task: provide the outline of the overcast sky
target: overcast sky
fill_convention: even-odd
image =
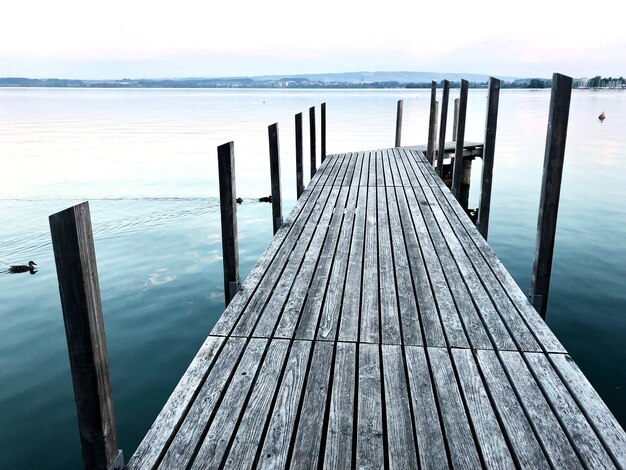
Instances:
[[[581,4],[548,0],[528,0],[517,2],[494,0],[436,2],[387,0],[375,2],[350,0],[197,1],[113,0],[95,2],[87,0],[4,1],[0,23],[0,76],[121,79],[128,78],[201,77],[365,71],[417,71],[482,73],[497,76],[549,77],[555,71],[576,77],[600,75],[607,76],[626,76],[626,28],[623,23],[623,2],[606,0]]]

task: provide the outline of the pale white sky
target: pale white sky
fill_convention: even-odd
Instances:
[[[617,0],[585,3],[544,0],[507,1],[495,0],[430,2],[390,0],[381,1],[333,0],[214,1],[184,0],[165,2],[158,0],[111,0],[94,2],[90,0],[4,1],[0,23],[0,76],[79,78],[125,78],[197,77],[391,70],[481,73],[499,76],[549,77],[555,71],[576,77],[597,75],[610,76],[626,75],[626,29],[623,24],[623,4]]]

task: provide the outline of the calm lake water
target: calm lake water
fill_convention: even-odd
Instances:
[[[38,274],[0,275],[0,468],[81,468],[82,462],[65,337],[47,216],[84,200],[90,200],[104,312],[119,440],[127,458],[132,454],[223,309],[220,227],[218,205],[216,146],[235,140],[237,191],[245,202],[238,208],[242,275],[246,276],[271,238],[271,206],[253,200],[270,194],[266,125],[279,121],[285,205],[288,211],[295,203],[295,179],[293,115],[304,110],[305,139],[308,135],[308,107],[328,102],[328,153],[393,146],[396,99],[405,99],[403,145],[426,143],[429,90],[305,91],[259,90],[128,90],[0,89],[0,270],[11,264],[38,263]],[[548,317],[548,322],[622,424],[626,426],[626,184],[626,91],[573,91]],[[501,94],[489,242],[525,292],[530,284],[550,91],[503,90]],[[470,90],[466,140],[483,141],[486,90]],[[477,183],[473,185],[469,206],[477,207]],[[608,117],[602,125],[596,118],[603,110]],[[472,175],[476,182],[481,174],[478,162]]]

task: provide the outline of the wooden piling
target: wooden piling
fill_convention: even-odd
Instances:
[[[297,198],[299,199],[304,190],[303,175],[303,160],[302,119],[302,113],[295,114],[295,143],[296,165],[296,186]]]
[[[316,134],[315,111],[315,107],[310,107],[309,110],[310,137],[310,177],[313,178],[316,172]]]
[[[483,151],[483,158],[480,201],[479,205],[477,227],[485,240],[487,240],[488,234],[493,168],[495,149],[497,123],[500,85],[500,80],[490,76],[488,92],[487,110]]]
[[[463,169],[463,162],[464,138],[468,91],[468,80],[461,80],[458,122],[457,127],[457,134],[455,150],[455,155],[453,169],[453,174],[451,191],[456,198],[456,199],[460,201],[461,191],[461,180]]]
[[[237,210],[236,195],[236,188],[234,154],[234,142],[229,142],[218,147],[218,167],[220,198],[222,243],[223,259],[225,306],[228,306],[240,287],[240,281],[238,251]]]
[[[530,301],[544,319],[546,315],[558,212],[559,200],[567,132],[572,85],[572,78],[561,74],[555,73],[552,80],[552,88],[548,124],[539,210],[535,254],[530,295]]]
[[[321,104],[321,162],[324,162],[326,155],[326,104],[325,102]]]
[[[427,150],[427,155],[428,161],[433,162],[434,160],[434,150],[436,134],[437,117],[436,102],[436,82],[432,80],[431,85],[430,110],[429,121],[428,137]]]
[[[273,233],[275,234],[281,226],[283,222],[280,177],[279,145],[278,134],[278,124],[274,123],[268,127],[269,144],[270,162],[271,182],[272,210],[273,226]]]
[[[123,467],[123,457],[117,446],[116,422],[113,407],[107,348],[89,207],[86,202],[49,216],[50,226],[66,334],[85,470],[105,470]]]
[[[395,138],[395,147],[400,147],[401,145],[402,118],[403,110],[403,100],[398,100],[397,105],[396,127]]]
[[[454,114],[453,125],[452,140],[455,141],[457,140],[458,123],[459,115],[459,98],[454,99]]]
[[[440,177],[442,177],[443,171],[443,163],[445,148],[445,139],[448,109],[449,91],[449,81],[444,79],[443,85],[441,112],[439,131],[439,140],[436,171]]]

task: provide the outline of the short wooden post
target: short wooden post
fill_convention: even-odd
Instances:
[[[434,150],[436,134],[437,117],[436,102],[436,82],[432,80],[431,85],[430,109],[429,122],[427,150],[427,155],[428,161],[433,162],[434,160]]]
[[[313,178],[316,172],[316,134],[315,111],[315,107],[310,107],[309,110],[310,137],[310,177]]]
[[[272,210],[273,224],[273,233],[275,234],[281,226],[283,222],[282,211],[282,205],[280,179],[279,143],[278,136],[278,124],[274,123],[268,127],[269,144],[270,162],[271,182]]]
[[[572,86],[572,78],[556,73],[553,77],[548,123],[539,211],[535,254],[530,295],[531,302],[544,319],[546,315],[557,220],[559,200],[567,132]]]
[[[303,160],[302,119],[302,113],[295,114],[295,143],[296,165],[296,182],[297,198],[299,199],[301,195],[304,190],[303,175]]]
[[[442,101],[439,134],[439,141],[436,170],[439,176],[441,177],[443,173],[443,162],[445,150],[445,139],[448,109],[449,91],[449,81],[444,79],[443,84]]]
[[[325,102],[321,104],[321,162],[324,162],[326,155],[326,104]]]
[[[488,92],[487,111],[483,152],[483,159],[481,183],[481,191],[478,215],[477,228],[485,240],[487,240],[488,234],[493,168],[495,149],[500,85],[500,80],[490,76]]]
[[[403,100],[398,100],[397,105],[396,127],[395,138],[395,147],[400,147],[401,145],[402,118],[403,110]]]
[[[92,229],[88,202],[85,202],[50,216],[49,220],[65,327],[85,470],[104,470],[124,467],[123,456],[117,445],[116,423],[113,406],[106,339],[105,334]]]
[[[457,134],[455,150],[455,155],[453,169],[453,174],[451,191],[456,198],[456,199],[460,201],[461,191],[461,180],[463,169],[463,159],[464,141],[465,126],[468,92],[468,80],[461,80],[460,94],[459,111],[457,130]]]
[[[218,147],[218,167],[220,198],[222,243],[223,259],[225,306],[229,304],[238,291],[240,286],[238,250],[237,209],[234,152],[234,142],[229,142]]]

